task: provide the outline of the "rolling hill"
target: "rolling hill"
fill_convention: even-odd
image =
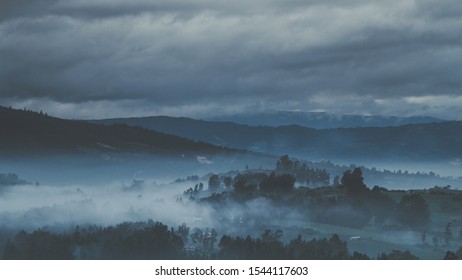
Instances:
[[[182,118],[162,117],[155,117],[113,119],[101,120],[96,122],[107,124],[121,123],[140,126],[145,128],[218,145],[280,155],[285,154],[317,160],[322,159],[334,159],[363,160],[367,159],[420,161],[425,160],[460,160],[462,156],[462,145],[460,145],[462,137],[462,121],[441,122],[424,124],[412,124],[399,126],[354,128],[316,129],[294,125],[277,127],[244,125],[228,122],[214,122]]]
[[[34,112],[0,107],[0,129],[2,133],[0,139],[0,153],[4,155],[56,154],[98,154],[102,153],[149,154],[176,155],[234,153],[238,151],[186,139],[180,137],[145,129],[140,127],[132,127],[122,124],[108,126],[81,121],[61,119]]]

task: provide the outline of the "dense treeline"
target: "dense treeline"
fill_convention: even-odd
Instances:
[[[341,260],[357,258],[364,259],[369,259],[368,256],[356,252],[352,255],[348,254],[347,244],[339,238],[339,236],[334,234],[331,238],[313,239],[309,241],[303,240],[300,235],[285,245],[281,240],[282,232],[277,230],[274,234],[270,230],[266,230],[259,239],[248,236],[244,238],[240,237],[231,237],[224,235],[221,239],[219,245],[220,249],[218,257],[224,259],[310,259],[333,260]]]
[[[28,184],[28,182],[22,179],[20,179],[18,175],[14,173],[0,173],[0,187],[5,186],[19,185],[24,184]]]
[[[301,235],[287,243],[283,242],[284,233],[280,230],[273,231],[265,230],[258,238],[222,235],[217,246],[217,234],[215,230],[197,228],[192,231],[185,225],[179,226],[176,230],[158,222],[148,221],[149,222],[125,223],[114,226],[105,227],[91,226],[81,228],[77,226],[73,231],[65,233],[55,233],[42,228],[31,233],[20,231],[15,235],[14,240],[9,240],[3,248],[3,259],[31,259],[35,260],[46,259],[50,260],[73,259],[309,259],[328,260],[371,259],[365,254],[355,252],[350,255],[345,241],[335,234],[328,238],[304,240]],[[377,259],[418,259],[409,252],[403,252],[396,250],[388,254],[383,252]]]
[[[278,161],[276,167],[276,172],[294,175],[298,183],[308,186],[322,186],[329,185],[330,177],[329,173],[325,169],[311,168],[308,166],[306,162],[294,161],[290,159],[287,155],[283,155]]]
[[[181,251],[183,247],[183,242],[181,238],[173,229],[169,229],[167,226],[157,222],[150,221],[146,223],[126,223],[120,224],[114,227],[102,227],[92,226],[84,228],[77,227],[73,232],[58,234],[42,229],[29,233],[22,231],[18,232],[13,240],[9,240],[5,246],[3,253],[3,259],[176,259],[181,258]]]

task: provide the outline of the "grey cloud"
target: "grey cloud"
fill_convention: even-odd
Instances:
[[[423,0],[416,2],[416,4],[419,12],[425,15],[430,18],[438,20],[456,20],[460,21],[460,16],[462,13],[462,2],[455,0],[442,0],[437,2],[430,0]]]
[[[24,0],[2,0],[0,7],[0,22],[11,19],[23,17],[43,16],[43,15],[47,14],[52,5],[58,2],[58,0],[36,0],[32,1]]]
[[[328,93],[334,99],[341,96],[344,101],[362,96],[366,107],[369,101],[410,96],[453,96],[461,86],[462,50],[461,21],[451,15],[461,6],[455,1],[376,1],[299,1],[179,1],[88,1],[43,0],[39,1],[6,1],[0,13],[0,98],[22,102],[31,99],[42,99],[65,103],[84,103],[93,101],[142,100],[159,108],[188,107],[199,108],[201,103],[225,104],[236,107],[241,102],[275,106],[279,104],[314,109],[316,97]]]

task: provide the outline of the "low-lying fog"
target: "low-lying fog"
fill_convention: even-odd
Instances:
[[[0,161],[0,172],[14,172],[31,184],[6,187],[0,187],[0,225],[12,228],[28,228],[33,229],[44,226],[86,224],[111,225],[126,221],[140,221],[151,219],[174,226],[185,222],[192,226],[218,227],[216,219],[230,219],[242,217],[249,213],[256,217],[266,217],[274,220],[278,214],[282,217],[293,214],[292,210],[270,209],[266,201],[260,200],[248,202],[247,208],[240,206],[217,210],[203,203],[189,202],[183,198],[178,202],[184,191],[194,186],[195,182],[171,183],[178,178],[185,178],[189,175],[196,174],[203,176],[211,173],[227,172],[235,168],[240,170],[261,168],[270,170],[274,168],[274,158],[258,162],[248,160],[224,158],[207,159],[204,164],[204,158],[180,162],[169,159],[151,159],[147,161],[105,161],[102,166],[87,159],[73,157],[68,158],[54,158],[24,161]],[[365,174],[365,181],[370,188],[377,183]],[[424,187],[432,187],[434,182],[429,182]],[[396,186],[381,185],[392,189]],[[306,217],[297,217],[302,222]],[[137,178],[145,179],[136,183]],[[331,173],[331,183],[334,177]],[[208,185],[205,178],[204,184]]]
[[[208,220],[208,211],[202,207],[192,203],[187,206],[176,201],[176,196],[182,193],[187,186],[186,184],[158,185],[153,182],[145,182],[141,190],[141,182],[133,188],[140,188],[136,190],[128,190],[132,187],[130,181],[125,185],[120,182],[97,186],[74,185],[68,186],[24,185],[5,188],[0,196],[0,224],[9,227],[33,229],[45,226],[63,226],[88,224],[107,225],[113,225],[126,221],[144,221],[150,219],[173,225],[184,222],[193,221],[196,216]]]
[[[217,230],[219,239],[222,234],[245,236],[249,234],[255,237],[259,236],[265,229],[283,229],[285,241],[293,240],[299,233],[308,240],[315,238],[328,237],[337,232],[346,241],[351,251],[357,250],[375,257],[378,253],[399,248],[412,249],[416,254],[420,253],[414,246],[420,241],[420,233],[408,231],[388,231],[381,232],[348,228],[312,223],[308,217],[291,208],[276,206],[264,198],[259,198],[240,204],[229,203],[216,208],[211,204],[188,200],[183,191],[195,185],[191,182],[177,183],[163,183],[150,180],[143,181],[138,179],[133,181],[114,182],[99,186],[87,185],[54,186],[40,185],[20,185],[4,188],[0,194],[0,227],[4,229],[33,231],[39,228],[46,228],[50,230],[65,231],[72,230],[76,225],[83,226],[88,225],[109,226],[128,221],[137,222],[151,219],[175,228],[184,223],[191,228],[213,228]],[[441,252],[425,252],[421,256],[431,258],[440,258]],[[361,240],[355,240],[356,235]]]
[[[55,230],[69,230],[76,226],[94,225],[107,226],[129,221],[134,222],[152,220],[161,222],[171,227],[176,227],[184,223],[191,228],[213,228],[217,230],[219,238],[222,234],[246,236],[245,235],[259,236],[265,229],[283,229],[286,242],[300,234],[306,239],[328,237],[336,232],[347,242],[351,251],[357,250],[373,257],[378,253],[399,248],[412,249],[415,253],[427,258],[441,258],[440,252],[419,249],[413,246],[419,242],[421,233],[409,231],[385,231],[354,229],[310,222],[308,214],[293,208],[277,205],[262,197],[239,203],[231,201],[220,205],[189,200],[183,192],[201,182],[207,190],[208,174],[213,173],[228,172],[232,170],[261,169],[273,170],[275,166],[275,158],[259,162],[249,160],[222,158],[201,158],[183,162],[156,159],[144,164],[137,162],[112,161],[102,166],[87,160],[65,159],[50,159],[46,161],[8,162],[0,162],[0,173],[13,172],[30,184],[7,186],[0,186],[0,228],[16,231],[23,229],[29,231],[44,227]],[[200,181],[173,182],[179,178],[185,178],[190,175],[199,175]],[[365,173],[365,181],[369,188],[373,186]]]
[[[300,232],[299,228],[308,226],[308,218],[287,207],[275,207],[268,199],[260,198],[237,204],[233,202],[218,207],[211,204],[192,201],[183,195],[184,191],[194,186],[196,182],[188,182],[178,183],[136,179],[131,181],[115,182],[97,186],[93,185],[74,185],[62,186],[32,185],[18,185],[4,188],[0,194],[0,228],[17,231],[22,230],[31,231],[41,228],[45,228],[58,231],[68,231],[78,225],[83,226],[87,225],[110,226],[125,222],[133,222],[153,220],[158,221],[175,228],[180,225],[185,224],[191,228],[215,228],[220,236],[226,234],[233,236],[240,235],[258,236],[266,229],[285,229],[285,240],[295,238]],[[287,229],[293,226],[298,223],[298,228],[292,232]],[[204,180],[205,190],[208,184]]]
[[[215,220],[210,217],[215,211],[209,206],[180,199],[184,191],[194,186],[196,182],[173,183],[176,179],[194,175],[204,176],[210,173],[227,172],[234,169],[259,168],[271,168],[274,163],[274,158],[257,162],[248,157],[232,158],[199,156],[187,159],[144,157],[136,158],[101,158],[97,159],[90,157],[55,157],[0,161],[0,173],[15,173],[29,185],[0,186],[0,226],[16,229],[35,229],[45,226],[65,227],[84,224],[113,225],[126,221],[145,221],[150,219],[173,226],[186,223],[191,227],[208,227],[217,226]],[[245,210],[239,209],[237,213],[225,213],[230,219]]]
[[[58,186],[74,184],[98,185],[113,181],[123,181],[138,176],[145,178],[153,178],[157,181],[168,181],[194,174],[206,174],[212,172],[226,172],[232,170],[250,168],[273,168],[278,157],[272,156],[263,156],[257,157],[250,155],[235,156],[231,157],[223,156],[208,156],[164,157],[144,155],[103,155],[73,156],[38,156],[27,158],[0,159],[0,173],[13,172],[30,182],[37,182],[49,185]]]

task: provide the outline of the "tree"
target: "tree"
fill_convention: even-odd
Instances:
[[[388,218],[393,217],[397,204],[394,200],[387,195],[386,189],[375,186],[369,193],[368,191],[367,197],[364,201],[372,213],[375,218],[375,222],[379,224],[383,222]]]
[[[10,260],[16,260],[20,259],[18,248],[14,243],[9,240],[8,240],[4,248],[3,254],[3,258],[1,259]]]
[[[384,253],[380,254],[377,259],[380,260],[417,260],[418,258],[407,250],[403,252],[399,250],[393,250],[392,252],[388,254]]]
[[[359,167],[358,167],[353,170],[354,171],[346,170],[344,173],[341,179],[341,181],[342,185],[346,187],[347,194],[354,195],[362,194],[363,193],[367,192],[368,189],[364,183],[364,179],[362,171]]]
[[[350,259],[353,260],[370,260],[370,258],[367,254],[363,254],[356,251],[352,254],[352,255]]]
[[[296,182],[295,176],[288,174],[276,175],[274,171],[269,176],[263,179],[260,183],[260,190],[263,192],[276,192],[287,193],[291,192],[294,188],[295,180]]]
[[[14,173],[8,173],[6,174],[0,174],[0,186],[10,186],[14,185],[27,184],[27,182],[23,180],[19,179],[18,175]]]
[[[283,231],[279,229],[274,233],[271,230],[267,229],[261,234],[261,238],[262,242],[266,243],[281,242],[282,242],[283,236],[284,236]]]
[[[223,183],[226,188],[230,188],[232,186],[233,180],[230,176],[227,176],[223,178]]]
[[[216,191],[220,186],[220,179],[218,175],[214,174],[209,178],[208,187],[210,191]]]
[[[458,260],[458,259],[457,255],[453,252],[451,251],[447,251],[445,256],[444,259],[445,260]]]
[[[290,160],[288,155],[284,155],[278,160],[276,168],[278,171],[289,172],[287,171],[292,171],[294,163]]]
[[[329,244],[331,248],[331,252],[333,260],[334,259],[344,259],[348,258],[348,251],[346,242],[341,240],[339,236],[335,233],[329,240]]]
[[[186,223],[181,224],[183,225],[178,226],[177,233],[182,239],[184,243],[187,243],[189,235],[189,231],[190,229],[191,228],[187,227]]]
[[[425,227],[430,221],[430,212],[428,204],[421,195],[413,193],[415,194],[405,195],[403,196],[400,201],[397,208],[397,219],[404,224],[409,226],[414,229],[421,229]]]
[[[202,245],[205,255],[206,258],[210,258],[211,254],[213,251],[214,245],[217,240],[217,233],[215,230],[215,229],[210,230],[207,228],[203,234]]]
[[[242,201],[248,200],[248,199],[252,198],[257,190],[257,186],[254,184],[248,182],[246,177],[244,176],[236,176],[234,183],[234,192],[235,199]]]

